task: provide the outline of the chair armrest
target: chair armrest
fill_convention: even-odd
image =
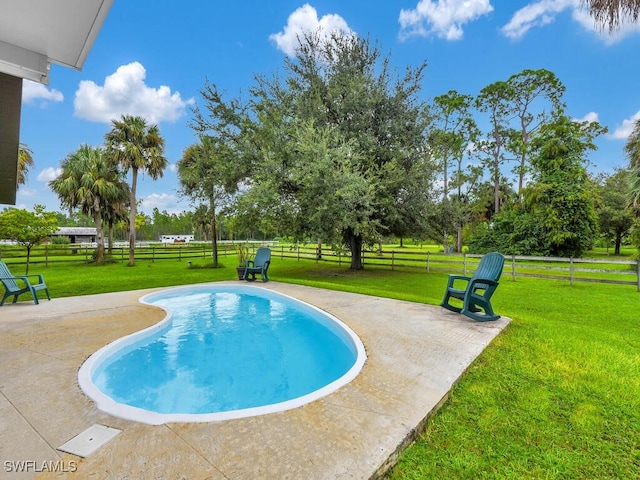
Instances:
[[[44,281],[43,274],[30,274],[25,276],[26,277],[37,277],[38,279],[38,283],[44,283]]]
[[[488,279],[475,278],[470,282],[468,287],[469,291],[473,291],[476,286],[478,284],[483,284],[491,286],[496,286],[500,283],[499,282]]]
[[[247,260],[245,266],[245,268],[248,268],[254,265],[254,261],[252,260]]]
[[[471,277],[469,277],[462,275],[453,274],[449,274],[447,288],[449,288],[453,287],[454,283],[456,280],[465,281],[469,282],[471,279]]]
[[[32,285],[28,278],[30,275],[28,276],[16,276],[4,277],[0,277],[0,280],[20,280],[24,282],[28,286]]]

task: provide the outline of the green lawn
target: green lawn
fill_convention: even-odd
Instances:
[[[485,351],[456,386],[447,402],[428,424],[425,434],[403,454],[398,465],[389,475],[390,479],[523,478],[593,479],[598,478],[640,478],[640,296],[635,287],[597,284],[576,284],[572,287],[564,281],[504,278],[492,302],[497,312],[512,318],[512,323]],[[138,262],[134,268],[121,263],[100,267],[85,265],[60,265],[32,268],[33,273],[44,273],[54,297],[231,279],[235,278],[234,259],[228,258],[226,268],[187,268],[185,261]],[[441,301],[447,274],[369,269],[353,273],[344,266],[274,258],[269,273],[272,280],[436,304]],[[16,267],[11,267],[15,274],[23,273]]]

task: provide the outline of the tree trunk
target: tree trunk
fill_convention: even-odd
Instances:
[[[500,177],[499,164],[499,160],[496,156],[494,163],[494,212],[495,214],[499,213],[500,209]]]
[[[615,247],[614,255],[620,255],[621,243],[622,234],[618,232],[616,232]]]
[[[521,203],[523,200],[523,188],[524,176],[526,161],[526,157],[524,153],[522,153],[521,157],[519,170],[518,193],[518,198]]]
[[[351,264],[350,269],[355,270],[360,270],[364,268],[362,262],[362,249],[363,239],[361,235],[355,235],[352,229],[349,228],[346,235],[349,248],[351,252]]]
[[[214,268],[218,268],[218,259],[217,236],[217,230],[215,210],[215,199],[212,197],[210,197],[211,222],[211,231],[212,253],[212,259]]]
[[[102,217],[100,213],[100,206],[97,196],[94,202],[94,211],[93,216],[96,227],[96,265],[103,265],[104,263],[105,246],[104,241],[103,222]]]
[[[443,199],[447,200],[448,194],[448,155],[444,154],[446,155],[443,158]]]
[[[129,237],[129,261],[128,266],[134,266],[135,262],[135,244],[136,240],[135,221],[137,214],[136,195],[137,173],[138,173],[137,168],[132,168],[131,196],[130,197],[130,214]]]
[[[109,222],[108,227],[108,251],[109,255],[112,255],[113,251],[113,222]]]

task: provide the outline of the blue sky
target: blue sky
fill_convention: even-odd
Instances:
[[[634,120],[640,118],[640,25],[625,25],[614,36],[597,29],[577,0],[506,1],[490,0],[389,1],[385,0],[316,1],[311,3],[289,0],[218,2],[199,0],[167,1],[115,0],[81,73],[53,64],[48,87],[24,80],[20,139],[33,150],[35,164],[29,174],[27,184],[19,188],[16,206],[29,209],[40,202],[50,210],[62,211],[56,196],[48,189],[47,182],[55,177],[61,160],[84,143],[99,146],[110,127],[110,119],[125,113],[145,116],[151,123],[157,123],[166,142],[166,155],[171,165],[159,181],[142,178],[137,189],[143,212],[150,213],[154,207],[173,213],[190,209],[189,201],[180,198],[175,166],[185,148],[197,140],[189,126],[192,105],[200,102],[199,92],[207,78],[234,97],[250,87],[256,74],[267,74],[280,70],[286,55],[292,53],[299,32],[320,27],[325,31],[338,30],[377,40],[383,52],[389,53],[393,65],[402,73],[405,66],[428,62],[422,94],[428,100],[452,89],[475,96],[482,87],[526,69],[548,69],[555,73],[566,87],[567,114],[574,118],[596,120],[609,128],[609,133],[598,140],[599,151],[589,154],[593,173],[627,165],[622,150]]]

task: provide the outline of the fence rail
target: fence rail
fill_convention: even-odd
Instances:
[[[569,281],[572,286],[576,282],[592,282],[625,285],[635,285],[640,293],[640,262],[636,260],[607,260],[603,259],[521,256],[506,256],[503,277],[510,277],[514,282],[519,277],[555,279]],[[419,269],[429,272],[472,274],[483,255],[475,254],[448,254],[425,251],[367,250],[363,252],[363,264],[370,267],[397,269]],[[295,258],[299,260],[313,260],[317,262],[350,263],[350,254],[326,249],[320,250],[316,247],[295,246],[291,247],[282,245],[276,248],[274,254],[282,258]]]
[[[574,282],[592,282],[625,285],[635,285],[640,293],[640,262],[635,260],[620,260],[525,256],[507,256],[502,277],[510,277],[514,282],[519,277],[551,279],[568,281],[572,286]],[[411,269],[429,272],[454,273],[469,275],[474,271],[483,255],[467,254],[448,254],[406,249],[408,250],[366,250],[362,252],[363,264],[370,268]],[[181,261],[192,261],[211,258],[211,243],[191,243],[187,244],[142,244],[136,247],[135,260],[150,261],[170,260]],[[349,252],[333,250],[327,246],[278,244],[271,242],[272,257],[348,265],[352,261]],[[95,245],[87,244],[69,245],[44,245],[33,248],[30,255],[30,264],[50,265],[55,263],[88,262],[92,260]],[[0,247],[0,259],[8,263],[26,264],[26,249],[14,247]],[[235,259],[237,243],[221,242],[218,246],[218,253],[222,260],[231,256]],[[123,262],[128,260],[128,246],[117,246],[112,249],[111,258]],[[264,242],[241,242],[249,245],[251,257]]]

